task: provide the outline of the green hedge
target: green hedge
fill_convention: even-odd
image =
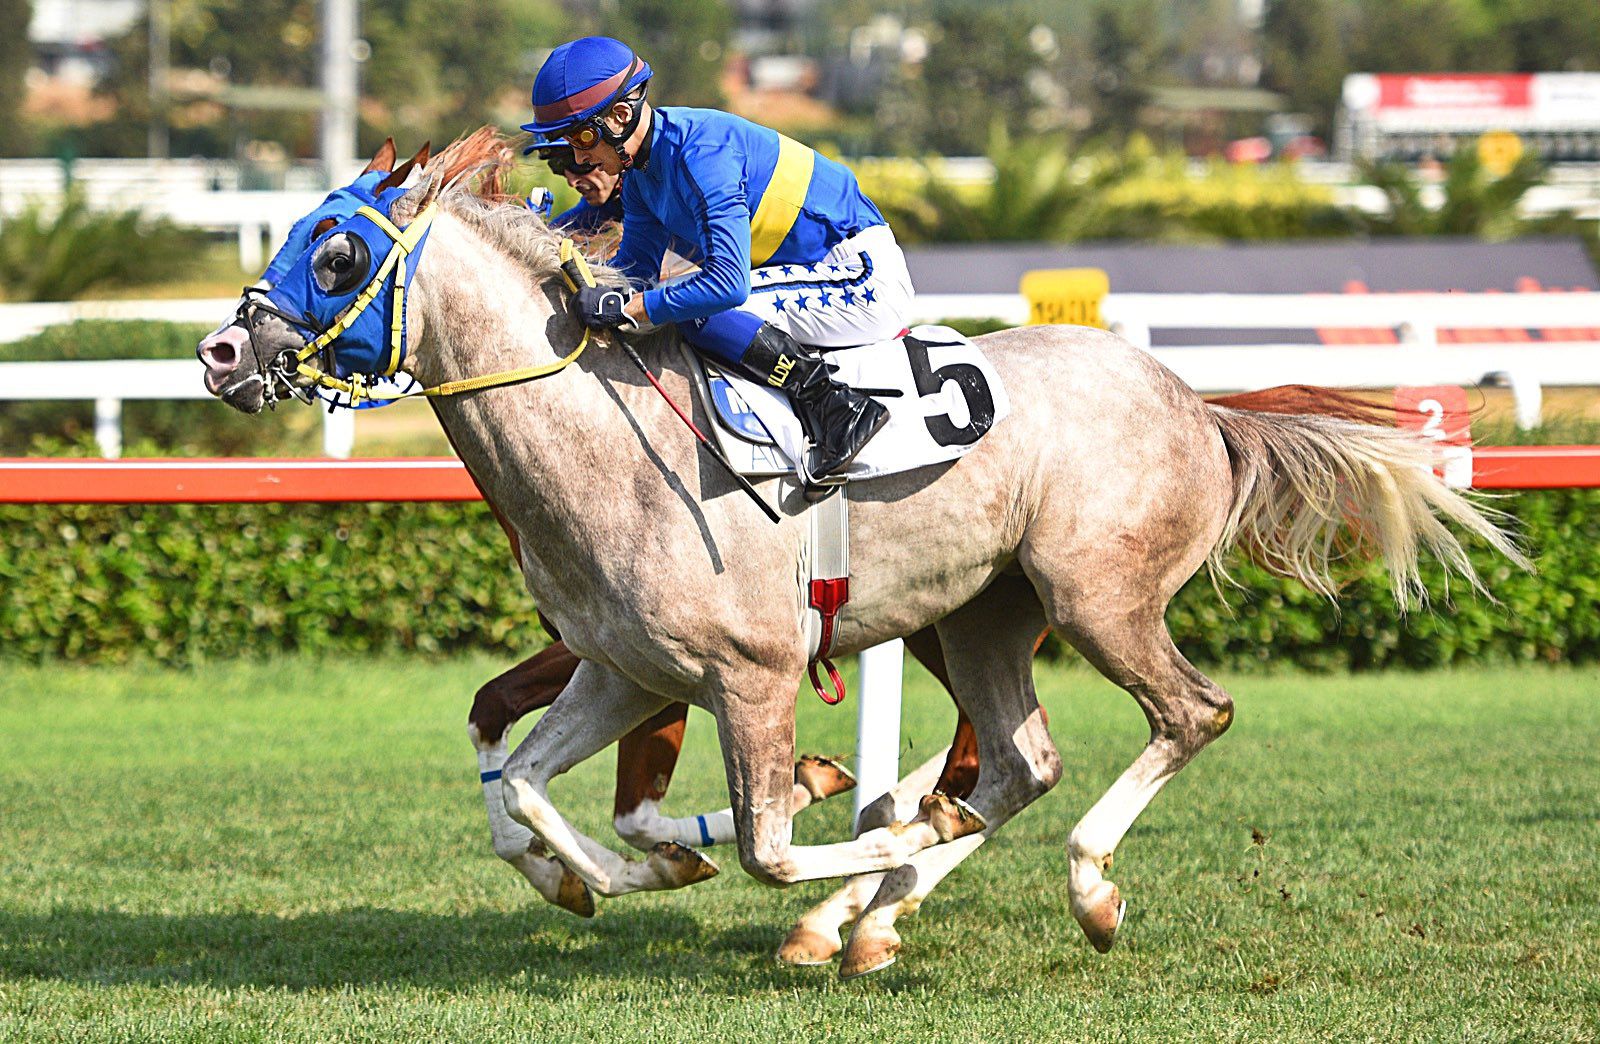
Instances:
[[[546,642],[499,529],[482,505],[0,506],[8,553],[0,560],[0,655],[16,660],[152,661],[181,664],[228,656],[266,657],[287,650],[340,652],[490,650],[516,658]],[[1321,670],[1525,661],[1595,661],[1600,651],[1600,490],[1521,493],[1501,505],[1520,518],[1541,567],[1536,577],[1517,573],[1485,551],[1476,560],[1502,604],[1476,599],[1456,582],[1448,599],[1437,570],[1428,574],[1435,610],[1400,616],[1377,569],[1366,569],[1345,589],[1338,607],[1244,564],[1235,573],[1247,585],[1221,602],[1202,573],[1181,592],[1167,615],[1180,646],[1198,665],[1244,668],[1286,663]]]
[[[57,658],[106,663],[149,661],[190,664],[222,656],[268,657],[289,650],[335,652],[494,650],[521,658],[547,643],[498,525],[482,504],[262,505],[0,506],[7,553],[0,560],[0,649],[7,658],[38,662]]]

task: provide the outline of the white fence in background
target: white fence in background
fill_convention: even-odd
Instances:
[[[138,360],[0,363],[0,401],[90,401],[94,402],[94,437],[103,457],[120,458],[122,447],[122,404],[129,400],[213,400],[201,381],[203,371],[197,360]],[[340,410],[330,413],[323,410],[323,454],[344,460],[352,455],[355,434],[353,411]]]
[[[1197,390],[1207,393],[1248,390],[1292,383],[1364,388],[1444,383],[1506,385],[1514,394],[1518,423],[1527,428],[1539,424],[1544,386],[1600,386],[1600,340],[1573,340],[1440,343],[1439,329],[1593,331],[1600,327],[1600,293],[1334,295],[1112,294],[1105,301],[1104,312],[1114,331],[1145,348]],[[198,364],[181,360],[104,362],[0,363],[0,400],[90,400],[96,402],[96,435],[105,456],[119,456],[121,401],[128,399],[206,399]],[[20,339],[50,326],[79,319],[147,319],[214,325],[229,316],[236,299],[86,302],[0,305],[0,343]],[[1398,329],[1401,344],[1282,344],[1150,348],[1151,329]],[[1027,302],[1018,294],[918,295],[913,318],[920,322],[951,318],[996,318],[1019,324],[1027,319]],[[338,410],[324,418],[324,452],[333,457],[349,457],[354,442],[352,413]]]

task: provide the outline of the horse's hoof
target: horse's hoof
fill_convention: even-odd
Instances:
[[[776,957],[779,962],[793,966],[816,966],[828,964],[843,946],[836,932],[831,938],[822,932],[796,924],[777,950]]]
[[[982,831],[987,825],[983,817],[962,799],[936,792],[923,797],[919,804],[919,818],[925,818],[934,830],[940,841],[944,843]]]
[[[857,781],[853,774],[843,765],[832,759],[815,755],[804,755],[795,764],[795,782],[803,787],[811,796],[814,801],[820,801],[855,788]]]
[[[659,842],[651,848],[647,860],[667,888],[680,888],[706,880],[717,875],[721,870],[712,860],[696,850],[675,842]]]
[[[1081,907],[1074,902],[1072,913],[1095,950],[1103,954],[1112,950],[1116,934],[1125,917],[1126,905],[1114,883],[1103,881],[1092,890]]]
[[[892,925],[886,924],[879,926],[859,920],[845,947],[838,975],[843,982],[887,968],[894,963],[901,948],[901,938]]]
[[[559,883],[554,904],[582,918],[592,918],[597,910],[593,894],[581,878],[569,869],[563,868],[563,873]]]

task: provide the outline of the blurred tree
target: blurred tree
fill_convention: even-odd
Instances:
[[[304,87],[315,86],[316,10],[314,0],[173,0],[170,6],[171,64],[177,84],[194,81],[187,69],[211,74],[217,85]],[[187,101],[180,86],[175,92],[169,120],[172,153],[232,156],[244,142],[257,138],[279,141],[295,154],[310,154],[316,146],[314,117],[308,113],[224,108],[216,103]],[[111,41],[112,69],[99,87],[115,101],[117,112],[110,121],[85,131],[86,152],[143,156],[151,112],[148,81],[148,21],[142,16],[123,37]]]
[[[529,56],[554,45],[565,21],[555,0],[475,0],[470,5],[448,0],[363,0],[359,31],[372,50],[361,71],[363,101],[360,149],[369,151],[391,134],[410,149],[430,137],[437,146],[485,122],[496,122],[503,104],[525,91],[531,78]],[[172,63],[175,70],[206,70],[219,82],[242,86],[316,87],[320,24],[317,0],[172,0]],[[214,105],[184,106],[180,103],[173,135],[174,151],[232,156],[244,142],[260,137],[282,142],[296,155],[310,155],[316,148],[315,113],[254,110],[225,111]],[[118,101],[118,117],[91,136],[101,148],[130,155],[140,153],[148,117],[146,29],[143,20],[113,45],[114,68],[103,87]]]
[[[1331,130],[1335,108],[1339,102],[1343,79],[1353,68],[1346,49],[1337,0],[1272,0],[1266,9],[1262,28],[1263,86],[1287,95],[1293,110],[1313,115],[1316,133],[1327,139]]]
[[[27,127],[21,118],[21,110],[26,96],[25,77],[33,56],[28,33],[32,13],[30,0],[7,0],[0,4],[0,155],[20,155],[27,151],[28,143]]]
[[[1164,57],[1160,16],[1154,0],[1107,0],[1094,10],[1091,37],[1094,71],[1093,88],[1095,98],[1091,133],[1124,137],[1138,129],[1141,111],[1148,101],[1151,82]]]
[[[1600,5],[1591,0],[1485,0],[1496,19],[1495,35],[1509,49],[1511,68],[1525,72],[1572,70],[1600,70]]]
[[[1351,58],[1356,70],[1380,72],[1431,72],[1503,69],[1507,54],[1496,38],[1491,16],[1476,0],[1358,0],[1359,28],[1352,43]]]
[[[362,34],[372,47],[372,58],[363,66],[363,95],[379,103],[372,126],[363,129],[363,149],[373,149],[389,134],[413,148],[426,137],[439,146],[482,124],[495,121],[501,96],[521,89],[522,44],[514,30],[517,23],[510,0],[478,0],[466,5],[454,0],[369,0],[363,11]]]
[[[936,29],[915,90],[927,123],[921,138],[924,148],[947,154],[969,155],[982,153],[989,142],[990,126],[997,120],[1012,138],[1023,139],[1045,130],[1060,129],[1063,115],[1052,98],[1057,56],[1053,32],[1038,33],[1022,4],[1001,4],[953,7],[937,14]]]
[[[651,87],[652,103],[715,108],[725,101],[720,80],[733,26],[733,7],[722,0],[616,0],[601,17],[590,18],[574,36],[590,33],[612,36],[630,45],[651,64],[654,74]]]

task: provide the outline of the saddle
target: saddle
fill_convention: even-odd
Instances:
[[[920,326],[897,338],[868,345],[822,351],[838,379],[881,400],[890,410],[890,419],[844,473],[821,484],[838,487],[832,496],[808,496],[808,600],[809,676],[814,689],[826,703],[837,703],[845,697],[844,682],[829,657],[838,615],[849,596],[849,483],[952,461],[970,451],[1009,411],[1009,399],[996,371],[973,341],[946,327]],[[708,406],[715,438],[735,471],[749,478],[782,477],[786,486],[814,494],[818,484],[795,463],[808,458],[810,448],[787,398],[773,389],[722,371],[686,346],[685,351],[697,391]],[[818,675],[819,664],[827,671],[832,689],[825,688]]]

